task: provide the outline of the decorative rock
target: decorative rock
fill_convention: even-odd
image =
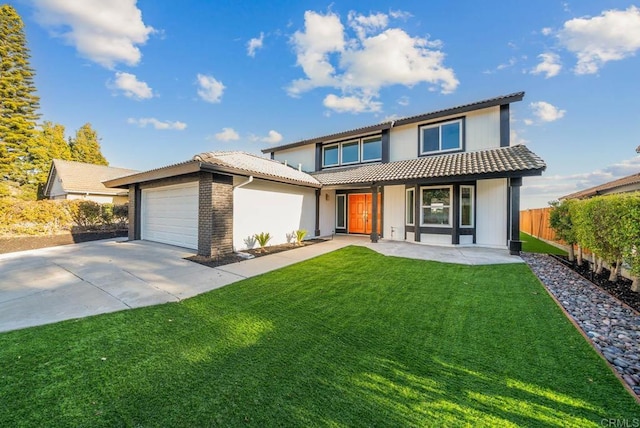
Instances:
[[[523,253],[522,257],[550,293],[555,296],[567,312],[577,323],[594,345],[638,396],[640,395],[640,315],[601,289],[549,256],[539,254]]]

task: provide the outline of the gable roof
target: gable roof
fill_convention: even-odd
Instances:
[[[539,175],[547,168],[544,161],[524,145],[517,145],[486,150],[424,157],[416,159],[383,163],[360,165],[355,167],[326,170],[311,174],[325,186],[333,186],[357,184],[381,184],[429,179],[438,181],[455,179],[459,181],[476,177],[520,177],[530,175]]]
[[[606,183],[566,195],[558,198],[562,200],[567,199],[582,199],[592,197],[604,193],[614,193],[616,189],[631,185],[638,184],[638,190],[640,190],[640,173],[631,175]]]
[[[337,133],[322,136],[270,148],[263,149],[261,153],[270,153],[325,141],[335,140],[374,132],[392,128],[392,127],[410,124],[468,112],[491,107],[508,104],[522,100],[525,94],[523,91],[496,97],[450,108],[430,112],[408,117],[395,120],[391,120],[380,123]]]
[[[181,175],[195,173],[201,171],[224,173],[233,175],[248,176],[284,183],[320,188],[321,184],[309,174],[290,167],[276,161],[240,151],[219,151],[217,152],[207,152],[195,155],[191,160],[139,173],[106,181],[106,185],[123,188],[132,184],[151,181]]]
[[[87,193],[105,195],[117,195],[122,193],[121,189],[110,188],[101,183],[104,181],[139,172],[135,170],[78,162],[53,159],[45,189],[45,195],[49,196],[53,185],[53,181],[56,176],[60,181],[62,189],[67,193]]]

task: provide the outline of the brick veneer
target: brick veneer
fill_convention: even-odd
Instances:
[[[219,257],[233,252],[233,178],[230,176],[201,172],[199,176],[199,200],[198,233],[198,255],[206,257]]]

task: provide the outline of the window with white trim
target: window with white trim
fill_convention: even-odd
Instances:
[[[346,229],[346,195],[342,194],[338,194],[340,195],[336,195],[336,229]]]
[[[341,143],[341,164],[345,165],[348,164],[358,163],[360,160],[360,144],[358,140],[354,141]]]
[[[460,188],[460,227],[474,227],[474,186],[462,185]]]
[[[430,125],[425,125],[420,127],[420,155],[462,150],[462,140],[463,136],[462,127],[462,118],[457,120]]]
[[[379,135],[372,137],[367,137],[336,143],[329,144],[322,147],[322,167],[331,167],[343,165],[348,165],[360,163],[380,161],[382,158],[382,137]]]
[[[414,217],[415,215],[415,189],[406,189],[405,210],[405,224],[411,226],[415,225]]]
[[[451,202],[452,190],[451,186],[444,186],[440,187],[421,187],[421,226],[451,226],[452,222]]]
[[[378,161],[382,159],[382,140],[381,136],[377,137],[362,139],[362,162]]]
[[[329,145],[322,148],[322,161],[323,167],[334,166],[339,165],[339,147],[338,143],[333,145]]]

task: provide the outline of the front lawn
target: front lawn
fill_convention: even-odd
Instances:
[[[561,249],[541,240],[534,237],[523,232],[520,232],[520,240],[523,241],[522,251],[526,252],[548,254],[562,255],[566,256],[567,252]]]
[[[569,323],[525,264],[466,266],[381,256],[366,248],[350,247],[184,301],[0,334],[0,426],[460,426],[600,426],[601,419],[634,420],[640,413],[640,408],[601,359]]]

